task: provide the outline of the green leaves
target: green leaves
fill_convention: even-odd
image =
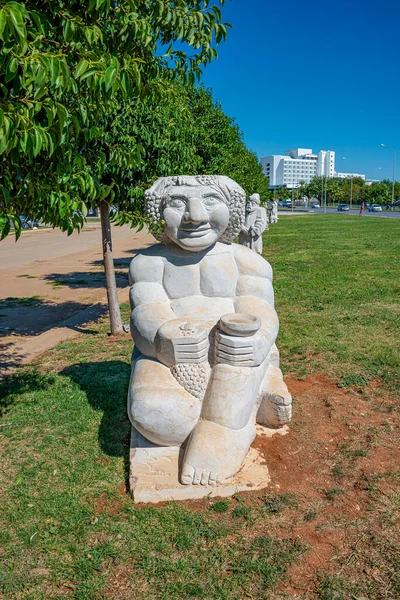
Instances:
[[[6,24],[6,13],[4,9],[0,10],[0,38],[3,39],[3,34]]]
[[[106,91],[107,91],[112,87],[116,80],[118,72],[117,68],[115,66],[111,66],[106,69],[103,79],[102,77],[102,81],[104,81]]]
[[[26,33],[23,15],[26,16],[27,12],[23,6],[15,2],[9,2],[5,8],[10,16],[10,19],[16,32],[22,40],[25,37]]]
[[[28,17],[28,13],[26,9],[22,4],[15,2],[7,2],[0,11],[0,39],[6,42],[14,40],[19,43],[26,41],[26,30],[25,21]],[[24,44],[19,48],[24,49]]]
[[[33,137],[33,156],[36,157],[39,153],[41,149],[42,145],[42,137],[37,129],[35,129]]]
[[[7,205],[7,215],[40,215],[44,220],[69,232],[80,226],[88,205],[98,203],[101,197],[109,197],[123,211],[129,208],[135,222],[140,219],[143,191],[131,193],[133,176],[146,183],[156,174],[180,167],[194,173],[200,161],[194,152],[190,122],[180,103],[181,114],[176,115],[173,107],[162,105],[174,81],[194,82],[200,73],[200,67],[215,58],[215,45],[226,36],[220,13],[205,0],[120,0],[116,3],[105,0],[90,0],[83,11],[82,3],[74,2],[50,3],[3,2],[0,9],[0,129],[0,182],[8,194],[3,195],[0,187],[0,232],[9,232],[9,216],[4,220]],[[163,57],[159,51],[159,47],[169,48]],[[222,0],[213,4],[223,5]]]
[[[80,61],[75,71],[75,78],[78,79],[84,74],[87,69],[89,64],[87,60],[84,59]]]
[[[5,73],[5,82],[7,83],[14,79],[18,69],[18,62],[16,58],[15,57],[11,57],[11,58],[8,62]]]
[[[52,87],[56,84],[59,73],[60,67],[60,63],[58,57],[52,57],[51,61],[50,62],[50,80]]]

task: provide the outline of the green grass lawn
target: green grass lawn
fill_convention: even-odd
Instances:
[[[139,600],[185,600],[189,598],[224,600],[294,598],[277,591],[290,565],[300,564],[308,549],[301,538],[274,534],[283,514],[293,510],[297,520],[312,521],[317,511],[297,503],[294,497],[264,495],[205,501],[197,505],[134,506],[126,491],[129,429],[125,408],[132,341],[108,338],[106,320],[88,329],[86,333],[46,353],[35,365],[24,368],[0,385],[0,497],[0,597],[9,600],[65,599],[86,600],[134,599]],[[277,310],[282,324],[279,339],[283,369],[300,379],[320,371],[339,386],[360,389],[374,381],[380,394],[395,395],[399,385],[399,244],[400,222],[393,220],[330,216],[283,217],[264,237],[264,254],[274,268]],[[335,579],[321,579],[309,591],[309,599],[329,600],[357,597],[334,591],[341,588]],[[386,587],[389,600],[400,596],[400,582],[389,577]],[[323,501],[327,504],[340,501],[340,493],[329,491]]]
[[[322,370],[346,383],[380,376],[388,388],[399,387],[400,379],[399,327],[400,323],[400,221],[388,219],[372,219],[337,215],[282,217],[277,228],[274,224],[264,239],[264,256],[273,264],[276,305],[281,325],[278,344],[281,352],[284,372],[293,371],[299,374]]]

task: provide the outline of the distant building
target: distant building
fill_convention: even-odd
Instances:
[[[309,183],[314,176],[325,176],[329,178],[338,177],[352,177],[352,174],[340,173],[335,173],[335,152],[328,150],[322,150],[317,154],[313,154],[312,149],[304,148],[297,148],[295,149],[286,151],[284,155],[273,155],[261,158],[261,163],[265,174],[269,179],[269,184],[270,188],[284,187],[291,188],[295,188],[300,186],[301,182]],[[365,179],[365,175],[353,174],[353,177],[361,177]]]
[[[340,178],[349,179],[360,178],[364,180],[365,181],[366,180],[366,176],[364,174],[354,173],[349,173],[335,172],[335,177]]]

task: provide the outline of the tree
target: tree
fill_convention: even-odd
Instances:
[[[322,202],[322,189],[325,184],[325,177],[321,176],[316,176],[307,184],[305,184],[303,189],[308,198],[314,197],[318,197]]]
[[[370,186],[369,195],[369,200],[371,203],[378,204],[382,205],[389,204],[391,200],[391,181],[390,183],[390,187],[383,181],[381,182],[375,182]]]
[[[270,196],[268,189],[268,179],[264,174],[260,163],[256,155],[247,148],[243,140],[243,135],[234,119],[224,114],[221,104],[213,99],[211,91],[201,86],[197,88],[192,88],[189,93],[189,102],[196,129],[196,151],[200,158],[199,172],[206,174],[224,174],[238,182],[248,194],[257,192],[265,202]]]
[[[106,143],[104,139],[112,135],[116,117],[124,102],[133,97],[144,103],[168,92],[172,82],[178,78],[192,83],[200,73],[200,68],[216,56],[214,45],[226,37],[226,24],[221,23],[220,5],[225,4],[223,0],[209,7],[209,0],[122,0],[113,3],[109,0],[68,1],[56,0],[40,4],[29,0],[25,3],[7,2],[0,10],[0,175],[0,230],[3,238],[10,232],[10,219],[14,222],[17,239],[21,229],[19,214],[37,217],[70,233],[81,226],[89,205],[100,205],[106,278],[112,333],[122,331],[112,263],[112,249],[108,214],[110,204],[118,205],[122,198],[116,175],[135,168],[141,158],[142,148],[132,140],[129,146]]]
[[[327,197],[327,202],[335,202],[339,203],[344,201],[345,197],[345,192],[343,186],[343,180],[339,178],[329,178],[326,183]]]
[[[135,170],[125,174],[119,181],[119,185],[124,188],[124,195],[130,198],[127,209],[121,209],[112,219],[119,224],[128,223],[137,224],[143,210],[142,200],[145,189],[149,187],[157,177],[180,173],[193,174],[225,174],[235,179],[248,194],[258,191],[265,201],[270,194],[268,190],[268,181],[255,154],[248,150],[238,127],[232,118],[224,114],[221,105],[213,100],[211,91],[202,87],[174,84],[170,97],[165,97],[161,102],[145,104],[135,101],[125,107],[116,120],[110,139],[110,143],[125,144],[133,137],[135,142],[141,149],[141,161],[137,162]]]

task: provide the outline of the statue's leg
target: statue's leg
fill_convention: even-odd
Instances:
[[[262,236],[258,236],[253,239],[253,250],[257,252],[257,253],[261,255],[262,253],[263,247]]]
[[[201,401],[190,395],[176,380],[171,373],[169,368],[156,360],[139,355],[139,357],[132,356],[132,370],[128,394],[128,416],[133,426],[150,441],[156,444],[168,446],[179,445],[187,438],[199,419],[201,408]]]
[[[185,484],[192,484],[212,485],[233,476],[240,468],[256,433],[254,418],[254,410],[259,394],[260,386],[265,374],[268,364],[267,360],[258,367],[240,367],[223,364],[218,364],[214,366],[205,398],[204,397],[201,419],[192,432],[185,453],[182,470],[181,481]]]
[[[260,424],[269,427],[278,428],[282,427],[291,420],[292,408],[292,399],[287,387],[283,379],[282,373],[278,365],[271,363],[268,368],[261,385],[260,394],[261,402],[257,412],[256,422]]]

